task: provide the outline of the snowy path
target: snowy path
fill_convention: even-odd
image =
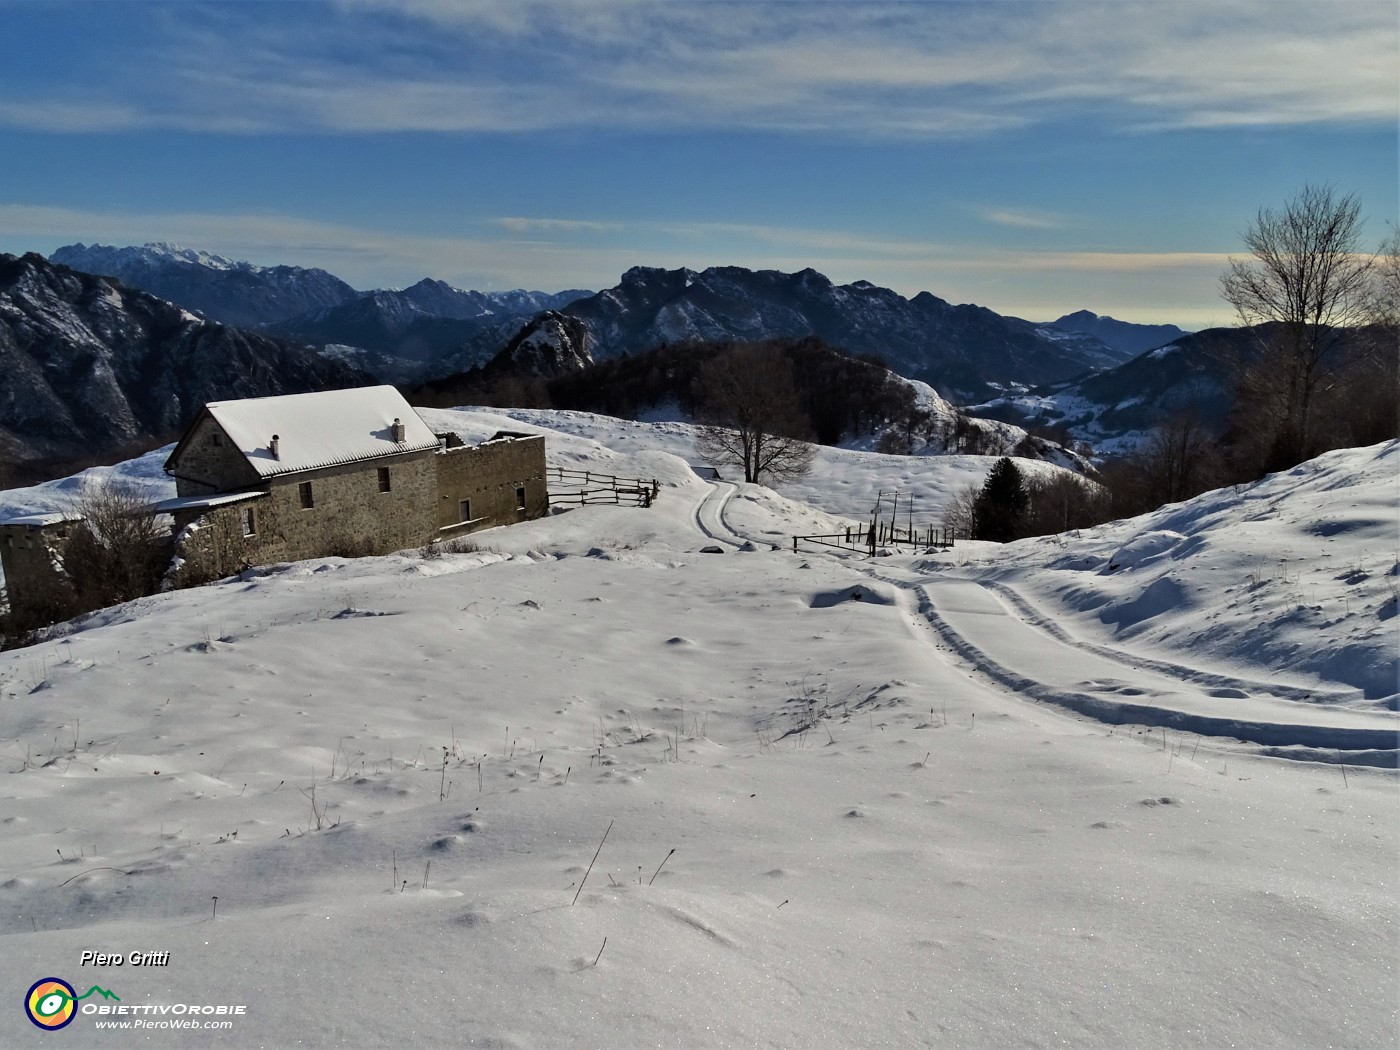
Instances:
[[[716,481],[695,508],[694,517],[696,526],[703,535],[721,544],[733,547],[740,547],[746,540],[728,525],[724,515],[725,508],[738,490],[733,483]]]
[[[1016,591],[1004,584],[906,574],[863,563],[861,555],[823,551],[826,556],[843,561],[866,576],[897,588],[911,597],[911,610],[928,623],[940,640],[986,677],[1032,700],[1054,704],[1111,725],[1132,724],[1240,740],[1265,747],[1280,757],[1390,767],[1400,765],[1400,722],[1393,713],[1345,706],[1362,702],[1361,690],[1344,687],[1310,689],[1282,682],[1265,683],[1139,654],[1073,637]]]
[[[952,580],[915,585],[921,612],[963,657],[991,678],[1035,699],[1058,704],[1107,722],[1167,727],[1205,735],[1231,737],[1265,745],[1349,751],[1347,762],[1389,765],[1395,764],[1396,735],[1394,716],[1305,703],[1268,693],[1254,694],[1236,686],[1206,686],[1193,679],[1208,677],[1190,669],[1155,661],[1128,663],[1129,653],[1112,660],[1101,650],[1073,644],[1027,622],[993,592],[977,582]]]

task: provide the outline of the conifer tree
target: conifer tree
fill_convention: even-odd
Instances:
[[[1029,506],[1029,497],[1020,471],[1011,459],[1003,457],[995,463],[977,497],[975,506],[976,532],[975,538],[1000,542],[1007,542],[1021,537]]]

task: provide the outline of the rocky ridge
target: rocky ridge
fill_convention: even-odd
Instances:
[[[215,323],[111,278],[79,272],[33,253],[18,257],[0,253],[0,451],[13,460],[75,456],[179,429],[205,401],[361,385],[372,381],[364,372],[289,342]]]

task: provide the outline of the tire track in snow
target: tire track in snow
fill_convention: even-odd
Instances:
[[[1155,690],[1164,702],[1123,701],[1045,681],[1010,667],[956,628],[937,606],[930,589],[940,585],[899,579],[862,565],[852,564],[853,569],[914,597],[918,614],[947,646],[980,673],[1013,692],[1113,725],[1128,724],[1167,728],[1205,736],[1238,739],[1266,747],[1303,749],[1297,754],[1274,752],[1281,757],[1345,761],[1350,764],[1394,767],[1400,764],[1400,742],[1394,729],[1334,725],[1319,722],[1230,717],[1183,709],[1195,705],[1170,706],[1170,696]],[[1024,603],[1014,602],[1012,608],[1000,606],[1009,623],[1018,625],[1065,651],[1064,662],[1071,665],[1088,654],[1142,680],[1144,668],[1186,693],[1195,693],[1203,704],[1212,699],[1198,686],[1265,692],[1285,703],[1299,702],[1293,696],[1308,694],[1285,687],[1263,686],[1163,661],[1146,660],[1112,648],[1085,645],[1061,630],[1046,630],[1044,620]],[[965,586],[977,586],[995,600],[993,590],[973,581],[950,581]],[[1316,718],[1318,705],[1307,705]],[[1330,753],[1321,755],[1314,749],[1328,749]],[[1151,690],[1133,690],[1145,696]],[[1042,661],[1055,666],[1058,660]]]
[[[694,514],[694,521],[700,532],[710,539],[722,544],[737,548],[743,545],[747,540],[728,526],[724,516],[724,510],[730,500],[738,491],[737,486],[729,482],[716,481],[708,483],[713,487],[695,507]],[[708,515],[713,521],[713,527],[705,521]],[[722,491],[722,496],[716,496]]]
[[[1261,693],[1293,701],[1318,704],[1342,703],[1364,699],[1362,690],[1352,687],[1340,689],[1312,689],[1234,677],[1156,658],[1136,655],[1114,647],[1073,636],[1018,592],[1007,585],[996,581],[976,581],[982,586],[994,592],[1017,612],[1022,620],[1038,628],[1064,644],[1076,647],[1114,661],[1132,669],[1147,668],[1191,683],[1217,688],[1229,688],[1251,693]]]
[[[1015,691],[1043,702],[1056,704],[1104,722],[1168,728],[1208,736],[1233,738],[1267,746],[1321,748],[1352,752],[1347,759],[1355,764],[1396,765],[1397,736],[1394,730],[1283,720],[1275,721],[1204,714],[1152,702],[1124,701],[1060,686],[1030,676],[1005,665],[955,628],[938,609],[927,586],[919,583],[912,588],[920,613],[956,652],[986,676]],[[1079,648],[1042,634],[1072,654]],[[1193,685],[1169,674],[1164,676],[1183,687]],[[1022,626],[1034,631],[1034,625],[1021,620]],[[1139,682],[1145,680],[1138,668]]]

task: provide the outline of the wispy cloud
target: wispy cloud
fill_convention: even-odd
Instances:
[[[624,224],[574,219],[513,217],[500,217],[490,221],[492,225],[512,233],[531,233],[535,232],[556,233],[596,233],[624,229]]]
[[[164,36],[145,53],[111,57],[106,68],[75,77],[60,95],[13,84],[0,111],[2,123],[55,130],[178,128],[200,131],[501,132],[585,127],[660,130],[718,128],[885,137],[984,135],[1050,119],[1090,119],[1135,129],[1383,122],[1396,120],[1397,13],[1392,0],[1356,0],[1319,7],[1299,3],[1111,2],[932,4],[864,2],[680,3],[651,0],[473,2],[370,0],[334,5],[188,5],[164,17]]]
[[[1016,208],[984,207],[978,209],[978,214],[986,221],[997,225],[1024,229],[1043,230],[1062,229],[1067,223],[1064,217],[1051,213]]]

